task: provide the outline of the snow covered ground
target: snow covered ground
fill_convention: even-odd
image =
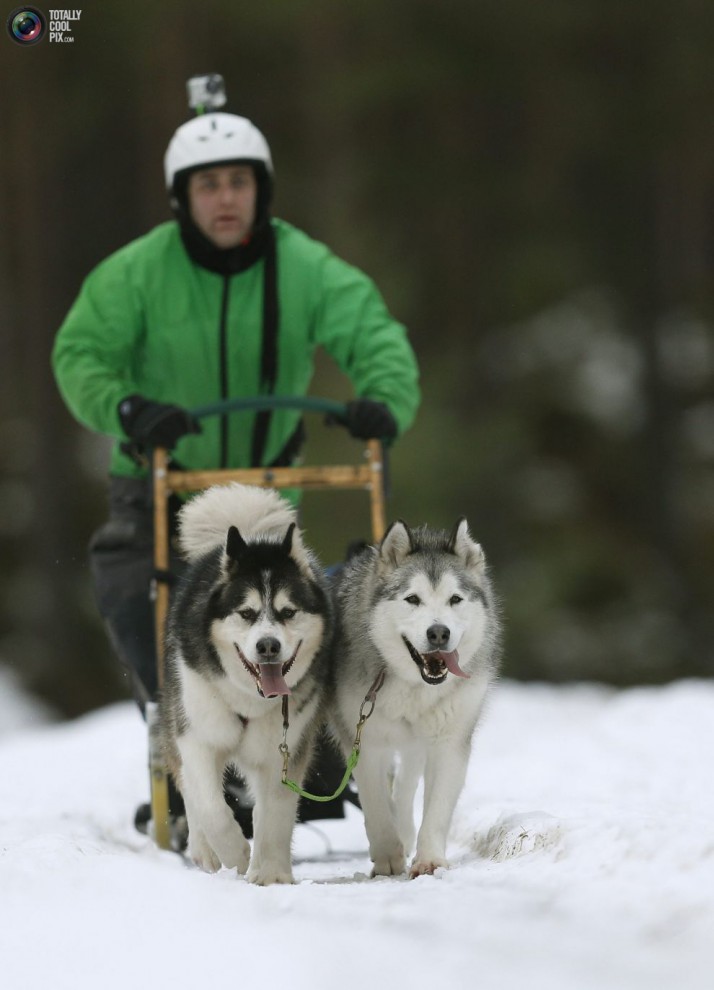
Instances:
[[[471,770],[452,830],[452,868],[433,878],[371,880],[360,813],[316,827],[298,826],[295,844],[297,885],[257,889],[228,871],[206,876],[172,853],[159,851],[131,828],[132,809],[147,793],[144,728],[132,705],[119,705],[70,723],[54,724],[16,695],[11,681],[0,680],[0,919],[0,985],[7,990],[177,990],[200,987],[378,990],[473,988],[477,990],[712,990],[714,978],[714,682],[695,681],[617,692],[595,686],[558,687],[501,683],[475,744]]]

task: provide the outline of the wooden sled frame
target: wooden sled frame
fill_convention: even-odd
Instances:
[[[163,448],[153,449],[152,468],[154,524],[154,568],[158,575],[169,571],[169,532],[168,499],[171,494],[199,491],[214,485],[234,482],[277,489],[296,488],[303,490],[362,490],[369,493],[370,501],[372,536],[375,542],[381,540],[385,532],[384,459],[382,444],[377,438],[366,441],[364,464],[211,470],[173,470],[169,464],[169,452]],[[172,849],[169,818],[168,775],[161,746],[157,703],[147,702],[146,717],[149,734],[149,760],[153,833],[157,846],[162,849]],[[212,415],[228,411],[285,407],[327,412],[340,417],[344,412],[344,406],[324,400],[274,397],[262,400],[234,400],[193,411],[196,416]],[[169,586],[167,581],[159,580],[155,582],[154,603],[158,690],[162,691],[164,679],[164,634],[169,605]]]

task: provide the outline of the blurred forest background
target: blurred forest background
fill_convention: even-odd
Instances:
[[[276,212],[374,276],[394,314],[407,324],[421,363],[424,400],[417,424],[393,450],[390,516],[449,527],[463,513],[486,550],[503,601],[507,629],[505,673],[522,679],[596,679],[622,685],[714,674],[712,596],[714,577],[714,6],[710,0],[389,0],[260,0],[154,3],[149,7],[106,0],[83,7],[70,43],[19,47],[4,31],[0,56],[0,661],[67,717],[128,695],[94,612],[85,545],[104,514],[107,445],[74,423],[58,398],[48,363],[54,335],[87,272],[108,254],[170,216],[161,173],[163,153],[173,130],[187,118],[185,80],[194,73],[222,72],[231,110],[249,116],[269,138],[277,170]],[[360,496],[313,494],[306,503],[307,535],[326,561],[339,557],[349,539],[369,532]],[[360,445],[311,421],[310,460],[358,458]],[[325,360],[312,392],[345,400],[351,393]]]

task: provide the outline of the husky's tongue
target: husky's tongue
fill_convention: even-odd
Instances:
[[[267,698],[271,698],[279,696],[290,695],[291,692],[283,677],[282,670],[282,662],[263,662],[258,664],[261,688],[263,695]]]
[[[458,662],[459,658],[458,650],[449,652],[436,651],[428,656],[433,656],[444,662],[449,672],[456,676],[468,679],[470,675],[465,673],[460,667]]]

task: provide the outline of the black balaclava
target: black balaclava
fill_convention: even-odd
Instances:
[[[187,252],[193,261],[202,267],[221,275],[233,275],[248,269],[265,255],[273,238],[269,209],[272,196],[272,179],[263,162],[246,159],[233,159],[228,161],[208,163],[179,172],[175,176],[172,193],[172,205],[179,224],[182,241]],[[236,164],[247,164],[253,167],[257,183],[256,216],[251,234],[246,241],[232,248],[220,248],[204,235],[191,217],[188,202],[188,180],[192,173],[209,167]]]

